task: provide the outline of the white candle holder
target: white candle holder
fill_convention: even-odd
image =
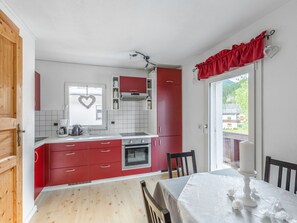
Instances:
[[[257,206],[257,202],[251,196],[250,179],[250,177],[253,177],[257,175],[257,173],[255,170],[254,173],[250,173],[244,172],[239,170],[239,172],[242,176],[243,174],[244,185],[243,189],[244,195],[241,199],[245,207],[246,206],[251,207],[255,207]]]

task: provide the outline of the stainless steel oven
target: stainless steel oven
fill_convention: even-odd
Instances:
[[[125,170],[142,168],[151,167],[151,139],[149,138],[134,138],[132,139],[123,139],[122,142],[122,169]]]

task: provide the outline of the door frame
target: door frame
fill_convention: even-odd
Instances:
[[[249,122],[249,128],[250,130],[250,125],[254,125],[254,132],[253,136],[249,136],[249,140],[253,140],[255,147],[255,168],[257,172],[257,178],[262,180],[263,176],[263,161],[264,163],[263,154],[263,136],[262,132],[263,126],[263,91],[263,86],[262,82],[263,78],[262,76],[263,70],[263,65],[262,61],[258,61],[254,63],[243,67],[237,68],[229,72],[216,76],[210,78],[205,81],[205,85],[204,90],[205,90],[204,111],[204,121],[206,124],[204,130],[204,139],[205,159],[206,163],[205,168],[206,171],[210,171],[210,161],[211,157],[209,145],[210,145],[210,120],[209,113],[211,104],[210,93],[210,84],[213,82],[219,81],[223,79],[231,78],[239,75],[239,73],[249,72],[253,70],[255,75],[251,75],[255,78],[249,78],[249,83],[253,82],[254,90],[249,92],[249,97],[254,97],[254,108],[252,108],[254,111],[254,117]]]
[[[15,168],[14,188],[15,194],[13,207],[15,207],[14,214],[14,218],[15,222],[22,222],[23,214],[22,215],[23,204],[22,199],[23,195],[22,190],[23,183],[22,170],[23,170],[22,163],[22,141],[20,135],[23,131],[22,130],[22,68],[23,70],[22,61],[22,39],[19,34],[20,32],[19,28],[9,19],[1,9],[0,11],[0,19],[1,23],[0,25],[1,35],[3,36],[15,44],[15,53],[14,57],[15,61],[14,82],[15,89],[14,90],[14,95],[15,99],[14,110],[15,113],[14,118],[7,118],[8,121],[11,120],[9,128],[14,130],[14,140],[15,144],[14,149],[15,149],[14,154],[8,157],[4,158],[3,166],[0,169],[0,173],[4,172],[9,169]],[[18,144],[18,139],[21,141]]]

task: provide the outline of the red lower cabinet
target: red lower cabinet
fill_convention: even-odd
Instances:
[[[171,136],[167,137],[159,137],[158,150],[158,155],[159,167],[157,167],[161,170],[166,170],[168,169],[167,160],[167,153],[177,153],[182,152],[182,136]],[[173,169],[175,166],[176,165],[173,165]]]
[[[35,149],[35,153],[34,172],[34,199],[38,198],[37,197],[45,186],[45,147],[44,145]]]
[[[133,175],[136,174],[140,174],[147,173],[151,172],[151,168],[142,168],[138,169],[124,170],[122,172],[123,176]]]
[[[85,182],[90,180],[89,173],[89,166],[81,166],[79,167],[71,167],[65,168],[51,169],[50,171],[50,175],[51,185],[68,184],[81,182]]]
[[[104,163],[90,166],[90,178],[91,180],[95,180],[107,178],[117,177],[122,175],[122,170],[121,172],[122,165],[121,167],[121,162],[118,162],[114,163]]]
[[[54,185],[77,183],[101,179],[122,176],[121,155],[122,152],[121,147],[121,140],[105,140],[103,141],[99,141],[72,143],[49,144],[46,154],[47,166],[47,185],[53,186]]]

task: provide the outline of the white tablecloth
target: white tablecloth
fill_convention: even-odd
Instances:
[[[246,223],[271,222],[269,218],[264,218],[260,211],[270,207],[276,199],[278,199],[285,211],[295,219],[297,219],[297,196],[294,194],[262,181],[251,179],[251,188],[254,188],[258,191],[257,208],[249,208],[245,207],[240,211],[236,211],[232,209],[232,200],[226,195],[229,189],[233,188],[237,191],[235,197],[243,195],[242,189],[244,183],[242,177],[235,177],[215,175],[207,173],[200,173],[198,174],[193,174],[187,182],[177,200],[177,210],[168,210],[171,212],[179,213],[179,216],[183,223],[214,223],[218,222],[235,223],[242,222]]]
[[[180,223],[197,222],[201,223],[205,222],[209,223],[216,222],[256,222],[267,223],[272,222],[268,219],[263,217],[259,214],[259,210],[266,207],[269,207],[275,199],[279,199],[284,209],[296,219],[297,211],[297,195],[269,184],[262,181],[252,180],[251,187],[254,187],[259,192],[258,207],[255,209],[246,208],[240,212],[233,210],[231,206],[232,202],[226,194],[227,194],[228,189],[235,188],[237,191],[236,196],[241,195],[243,183],[242,176],[238,177],[233,176],[238,172],[234,173],[231,171],[221,171],[217,172],[196,174],[191,176],[163,180],[159,181],[155,189],[154,196],[157,201],[163,208],[167,208],[170,212],[171,218],[173,223]],[[211,176],[215,174],[218,175],[229,175],[229,177],[225,176]],[[200,215],[204,217],[200,219]],[[198,220],[194,219],[198,216]]]

